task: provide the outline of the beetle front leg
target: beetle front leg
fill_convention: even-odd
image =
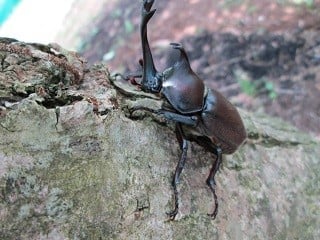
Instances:
[[[165,118],[165,119],[191,126],[195,126],[198,124],[199,118],[196,116],[189,116],[183,115],[176,113],[160,109],[161,110],[156,110],[151,108],[140,106],[138,106],[131,109],[131,114],[134,112],[139,110],[146,111],[156,114]]]
[[[163,116],[164,117],[168,120],[174,121],[178,123],[180,123],[191,126],[196,126],[198,123],[198,117],[196,116],[187,116],[171,112],[170,111],[160,110],[158,114]]]
[[[119,77],[123,80],[129,82],[133,85],[141,86],[141,83],[136,81],[136,78],[142,78],[142,72],[137,72],[133,73],[125,74],[126,75],[119,73],[117,73],[113,75],[114,78]]]

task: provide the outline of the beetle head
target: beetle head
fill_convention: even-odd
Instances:
[[[160,72],[156,72],[153,74],[147,74],[143,76],[141,84],[141,89],[146,92],[154,93],[158,93],[160,92],[162,88],[163,78],[163,74],[159,73]]]

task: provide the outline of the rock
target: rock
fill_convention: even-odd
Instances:
[[[27,81],[31,86],[39,85],[31,82],[35,67],[30,65],[19,73],[20,78],[3,69],[0,73],[1,84],[0,145],[0,239],[316,239],[320,237],[319,187],[320,183],[319,168],[320,145],[313,137],[300,132],[286,122],[267,116],[241,111],[248,134],[248,140],[234,155],[224,156],[223,167],[217,175],[217,192],[220,205],[217,219],[213,221],[206,215],[213,210],[211,191],[206,186],[205,181],[214,157],[195,144],[190,147],[187,163],[182,175],[179,190],[181,194],[180,211],[175,221],[168,221],[166,214],[172,207],[171,178],[180,153],[171,124],[161,123],[147,114],[131,120],[126,114],[128,108],[137,101],[157,101],[142,95],[140,99],[129,99],[110,84],[110,76],[104,66],[98,65],[83,71],[82,80],[66,84],[60,89],[49,94],[50,98],[41,95],[33,87],[22,95],[12,90],[15,83],[24,85]],[[45,89],[50,89],[51,84],[59,84],[65,81],[64,76],[56,83],[47,82],[53,78],[42,77],[40,69],[39,74]],[[7,67],[15,68],[21,65],[21,61],[17,60]],[[0,49],[0,55],[6,59],[11,54]]]

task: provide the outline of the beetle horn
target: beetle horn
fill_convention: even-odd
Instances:
[[[154,81],[156,74],[157,76],[157,71],[154,64],[153,58],[149,44],[148,40],[147,31],[147,25],[149,21],[154,14],[156,10],[156,9],[151,10],[151,8],[154,2],[154,0],[144,0],[142,9],[141,18],[141,25],[140,27],[141,39],[143,55],[143,74],[141,84],[143,89],[147,91],[152,91],[149,86],[154,86],[155,84],[154,82],[150,82],[150,81]]]
[[[143,5],[142,11],[150,12],[152,6],[154,2],[154,0],[144,0]]]
[[[184,63],[191,68],[190,65],[189,59],[185,50],[181,43],[170,43],[170,44],[174,50],[175,49],[176,49],[180,51],[180,55],[178,60],[177,58],[177,62]]]

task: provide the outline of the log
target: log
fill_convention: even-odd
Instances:
[[[0,42],[1,71],[0,76],[0,239],[320,239],[319,189],[320,181],[319,157],[320,153],[319,142],[313,137],[299,131],[288,123],[269,116],[240,110],[248,133],[248,140],[235,154],[224,156],[223,165],[217,176],[217,192],[220,205],[217,220],[212,220],[206,215],[213,210],[212,194],[205,183],[214,156],[193,143],[189,149],[187,162],[178,187],[181,195],[180,210],[175,221],[168,221],[167,213],[173,206],[171,180],[180,152],[171,123],[143,113],[131,118],[127,111],[136,104],[158,104],[157,100],[143,94],[138,97],[119,90],[119,85],[113,83],[107,68],[102,63],[87,68],[84,59],[56,45],[29,44],[2,38]]]

